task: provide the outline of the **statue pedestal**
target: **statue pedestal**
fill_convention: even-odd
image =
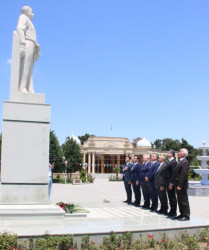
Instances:
[[[13,223],[18,220],[27,221],[25,220],[36,222],[37,224],[41,222],[42,224],[44,221],[57,220],[61,221],[65,219],[65,214],[64,210],[59,207],[59,206],[51,204],[41,205],[37,205],[29,204],[25,205],[21,204],[22,205],[13,204],[15,205],[9,204],[10,205],[5,204],[4,205],[0,205],[0,218],[1,222],[8,222],[8,224]]]
[[[2,141],[1,177],[1,204],[43,204],[49,203],[48,198],[48,179],[49,157],[49,144],[50,122],[50,105],[46,104],[15,102],[6,101],[4,104],[3,118]]]

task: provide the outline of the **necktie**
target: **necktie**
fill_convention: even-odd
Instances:
[[[163,164],[160,164],[159,168],[158,166],[157,172],[158,172],[160,168],[161,168]]]

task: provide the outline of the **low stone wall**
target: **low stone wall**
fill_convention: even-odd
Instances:
[[[58,176],[59,174],[60,178],[65,178],[65,173],[53,173],[53,178],[56,179],[57,178],[57,174]],[[71,174],[72,179],[79,179],[80,177],[80,173],[78,172],[74,173]],[[67,178],[71,177],[70,176],[70,173],[67,173]]]

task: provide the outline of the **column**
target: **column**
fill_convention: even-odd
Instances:
[[[88,155],[88,173],[91,173],[91,152],[89,152]]]
[[[86,161],[85,163],[86,159],[86,153],[83,153],[83,167],[85,170],[85,165]]]
[[[96,173],[95,172],[95,152],[93,152],[92,155],[92,174]]]
[[[104,155],[102,153],[101,158],[101,162],[102,166],[101,169],[101,173],[104,173]]]
[[[117,155],[117,165],[121,165],[120,162],[120,155]]]

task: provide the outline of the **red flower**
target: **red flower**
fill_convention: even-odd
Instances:
[[[13,250],[14,249],[13,245],[12,248],[11,246],[9,250]]]
[[[93,241],[91,241],[91,244],[94,245],[96,243]]]
[[[164,242],[164,239],[160,240],[163,242]]]

